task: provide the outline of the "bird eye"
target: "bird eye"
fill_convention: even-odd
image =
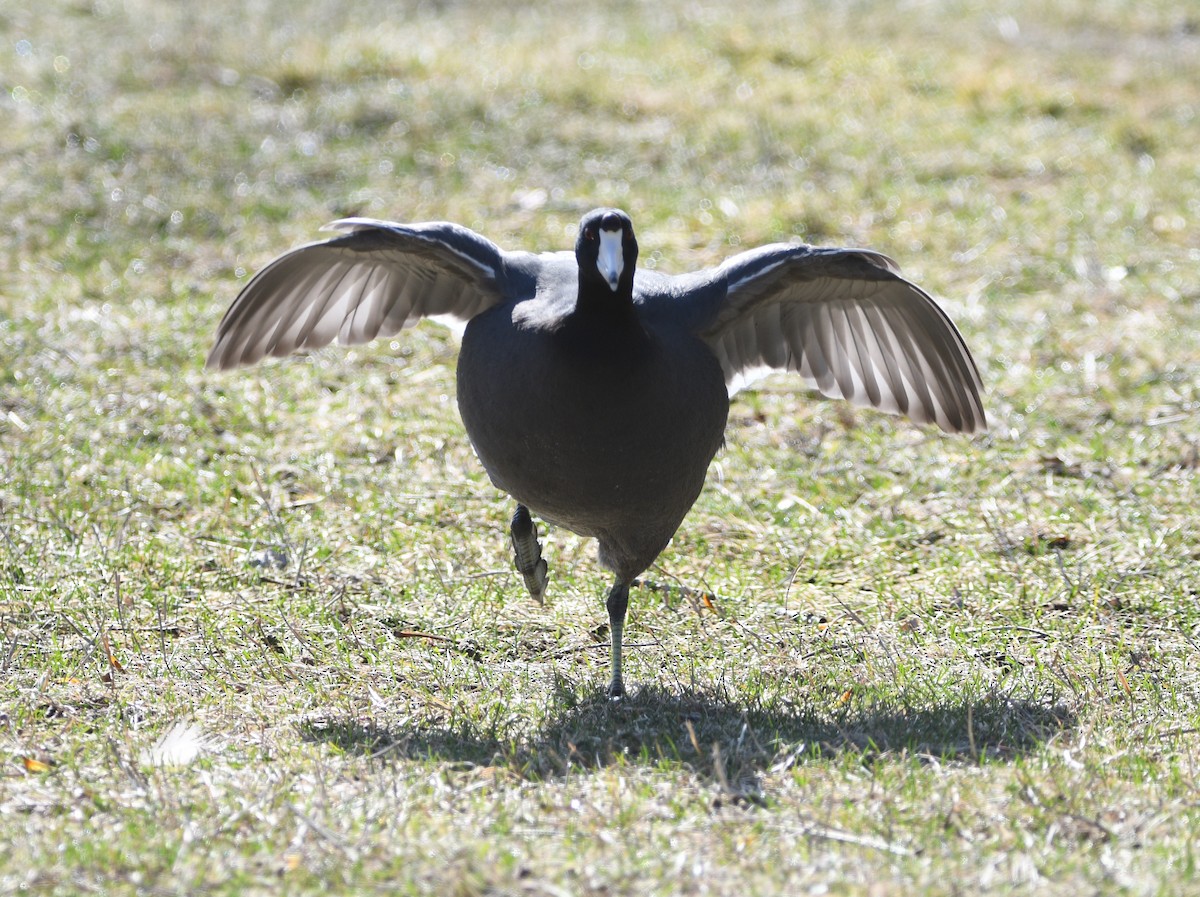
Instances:
[[[594,228],[589,227],[585,229],[584,234],[585,239],[589,241],[594,241],[596,236]]]

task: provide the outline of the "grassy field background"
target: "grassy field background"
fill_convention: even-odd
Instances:
[[[1200,537],[1196,515],[1200,401],[1200,13],[1180,2],[561,3],[540,13],[517,3],[157,3],[150,0],[50,0],[0,12],[0,758],[0,893],[871,894],[1200,893]],[[811,397],[785,377],[740,395],[705,493],[650,577],[713,592],[711,605],[674,590],[633,595],[625,703],[607,704],[605,584],[591,544],[559,529],[549,532],[550,603],[533,606],[513,572],[505,527],[511,508],[476,464],[453,405],[454,340],[431,323],[381,344],[217,376],[201,368],[214,325],[249,273],[338,215],[459,220],[511,249],[569,247],[580,213],[606,203],[632,212],[646,264],[680,272],[773,239],[874,247],[890,254],[954,316],[981,365],[992,431],[959,439]]]

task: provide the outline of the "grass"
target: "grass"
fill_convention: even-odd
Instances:
[[[155,4],[139,0],[58,1],[0,12],[5,139],[0,166],[0,652],[0,893],[505,893],[1172,894],[1200,891],[1200,611],[1197,600],[1200,335],[1200,173],[1195,152],[1200,92],[1199,19],[1173,2],[966,3],[570,4],[539,13],[517,4]],[[785,377],[738,396],[708,487],[651,578],[713,592],[711,605],[676,590],[638,592],[632,601],[627,702],[602,700],[607,655],[602,577],[588,542],[550,531],[551,601],[532,606],[513,572],[504,528],[510,508],[476,464],[453,406],[454,341],[432,324],[378,345],[217,376],[201,368],[218,317],[251,271],[340,214],[461,221],[516,249],[567,246],[581,212],[607,202],[633,213],[646,264],[677,271],[714,263],[739,247],[793,237],[888,251],[956,317],[982,368],[992,431],[958,439],[812,398]]]

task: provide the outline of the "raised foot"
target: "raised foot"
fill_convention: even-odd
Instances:
[[[612,701],[617,701],[625,697],[626,693],[623,683],[620,679],[614,679],[607,688],[607,697]]]
[[[539,604],[543,604],[548,582],[548,566],[542,555],[536,527],[527,508],[519,504],[510,524],[510,536],[514,552],[515,567],[522,575],[528,592]]]

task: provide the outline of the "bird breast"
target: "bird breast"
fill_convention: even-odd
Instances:
[[[543,517],[589,536],[635,520],[674,530],[698,495],[709,463],[721,443],[729,404],[721,367],[709,349],[690,334],[536,328],[514,325],[511,308],[496,308],[473,319],[466,329],[458,365],[458,398],[461,415],[473,445],[494,483]]]

